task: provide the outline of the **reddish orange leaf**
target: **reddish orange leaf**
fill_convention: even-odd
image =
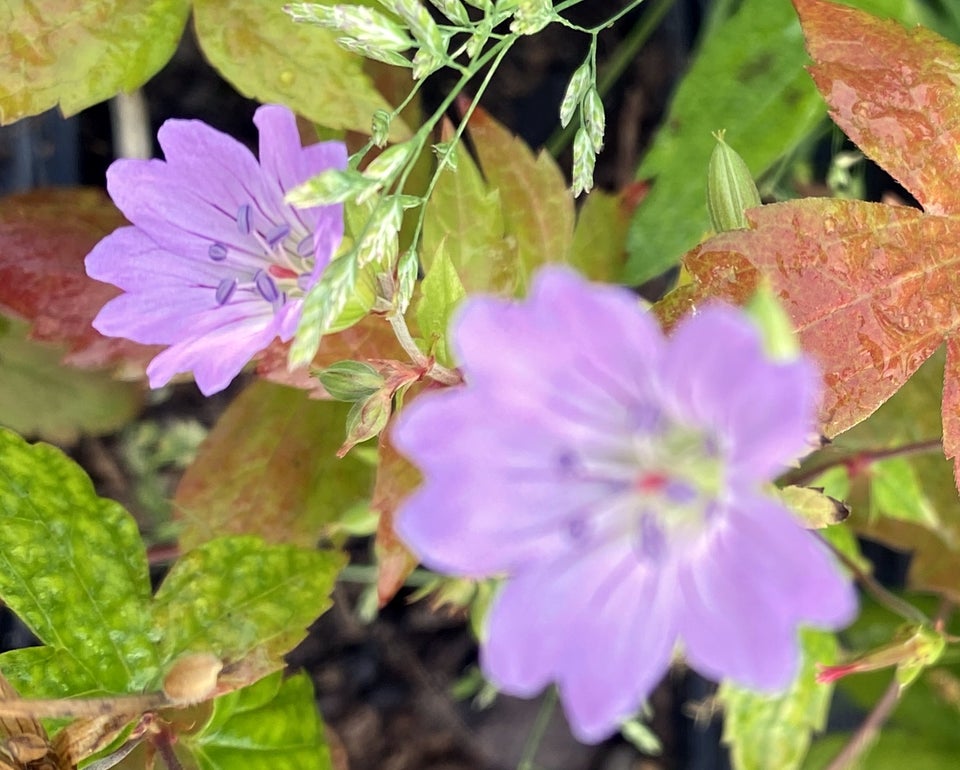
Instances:
[[[258,380],[250,385],[231,403],[201,447],[198,457],[183,476],[173,500],[184,526],[180,537],[183,551],[223,534],[256,534],[271,542],[313,545],[324,535],[324,526],[337,521],[340,515],[369,494],[372,471],[354,456],[339,461],[334,454],[343,440],[348,404],[311,401],[304,392]]]
[[[376,535],[375,548],[378,565],[377,592],[380,606],[387,604],[402,586],[404,581],[416,566],[417,560],[399,539],[393,528],[394,516],[399,505],[421,481],[420,472],[395,449],[389,439],[389,426],[380,436],[378,467],[371,507],[380,516]]]
[[[142,376],[147,362],[160,350],[121,339],[103,337],[91,327],[91,321],[103,305],[119,292],[114,287],[88,278],[84,269],[84,258],[98,241],[126,222],[103,192],[94,189],[66,188],[40,190],[9,196],[0,201],[0,308],[32,322],[31,336],[39,340],[65,343],[69,351],[63,361],[72,365],[93,368],[122,365],[126,376]]]
[[[741,302],[754,290],[761,275],[771,282],[794,321],[804,348],[821,364],[827,389],[821,417],[826,435],[837,435],[869,415],[898,390],[943,341],[948,338],[947,384],[944,393],[944,444],[949,457],[960,451],[960,289],[960,190],[956,187],[960,158],[955,149],[960,143],[960,49],[927,30],[907,31],[896,23],[823,0],[795,0],[814,63],[811,71],[838,124],[906,186],[926,210],[853,201],[807,199],[757,208],[749,212],[750,230],[723,233],[705,242],[686,257],[686,265],[694,279],[657,308],[667,323],[711,296]]]

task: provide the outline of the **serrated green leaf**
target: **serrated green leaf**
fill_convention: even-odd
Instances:
[[[228,660],[237,660],[256,649],[264,671],[283,667],[282,657],[306,636],[306,629],[329,605],[329,596],[337,574],[344,561],[340,554],[284,545],[271,545],[256,537],[229,537],[210,541],[187,553],[176,562],[157,592],[153,609],[155,624],[165,631],[159,643],[160,658],[165,664],[186,651],[211,651]]]
[[[446,252],[446,241],[442,241],[438,251],[433,256],[431,267],[421,285],[421,297],[417,307],[417,319],[421,334],[433,348],[437,360],[445,366],[454,365],[447,341],[447,334],[450,317],[458,303],[466,294],[456,270]]]
[[[422,245],[422,255],[425,271],[430,272],[433,256],[439,252],[442,241],[446,241],[446,253],[457,272],[467,293],[486,291],[511,295],[522,285],[522,269],[515,240],[506,238],[507,230],[499,192],[488,188],[475,164],[467,153],[458,153],[457,169],[444,169],[425,208]],[[452,130],[447,125],[444,140]]]
[[[826,108],[804,67],[808,60],[797,16],[790,0],[744,0],[737,13],[717,26],[701,47],[675,94],[668,115],[637,172],[637,179],[655,180],[651,191],[634,213],[627,240],[628,261],[623,276],[625,282],[638,285],[675,265],[682,254],[694,246],[711,227],[706,207],[704,177],[715,143],[711,132],[725,129],[728,142],[739,150],[750,172],[757,177],[798,144],[826,115]],[[906,20],[916,20],[913,0],[860,0],[852,4]]]
[[[57,105],[68,116],[123,91],[129,92],[143,84],[170,59],[181,37],[190,7],[189,0],[90,0],[79,2],[63,0],[38,4],[29,0],[7,0],[0,8],[0,21],[4,42],[0,49],[0,124],[11,123],[25,116],[37,114]]]
[[[200,46],[214,67],[242,94],[266,102],[283,104],[312,121],[325,127],[370,133],[372,116],[377,109],[391,109],[363,69],[363,59],[342,49],[335,41],[335,33],[309,25],[296,23],[282,11],[283,3],[272,0],[195,0],[194,19]],[[395,140],[407,139],[410,130],[397,118],[391,122],[390,137]]]
[[[330,770],[332,766],[321,720],[316,712],[312,687],[308,676],[302,673],[286,679],[278,672],[251,686],[219,698],[215,701],[211,718],[196,734],[183,736],[180,743],[195,759],[200,770],[230,770],[241,767],[247,770]]]
[[[181,480],[173,501],[185,528],[180,533],[181,546],[188,549],[218,536],[231,533],[260,535],[270,541],[311,546],[323,535],[323,527],[359,501],[366,498],[372,486],[372,468],[354,458],[336,459],[349,409],[349,405],[311,399],[306,391],[259,381],[250,385],[231,403],[201,447],[197,457]]]
[[[66,349],[56,345],[40,343],[27,339],[28,324],[10,319],[0,319],[0,424],[24,435],[64,444],[74,443],[82,434],[98,434],[116,431],[130,421],[141,408],[143,390],[139,385],[114,380],[107,371],[82,370],[61,365]]]
[[[145,551],[134,520],[119,504],[96,496],[90,478],[58,449],[45,444],[30,445],[11,431],[0,430],[0,596],[43,642],[75,660],[100,687],[111,692],[139,691],[155,676],[158,662],[150,628],[150,585]]]
[[[803,658],[800,673],[790,689],[781,696],[762,695],[738,688],[726,681],[721,685],[717,697],[723,705],[725,715],[723,741],[730,746],[734,769],[739,770],[792,770],[800,766],[809,746],[812,732],[824,727],[833,687],[815,682],[815,663],[831,663],[836,659],[837,645],[835,635],[825,632],[806,629],[801,632]]]

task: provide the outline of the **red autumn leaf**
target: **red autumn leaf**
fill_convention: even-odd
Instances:
[[[870,415],[897,391],[946,338],[948,346],[943,408],[945,450],[953,458],[960,450],[960,233],[960,154],[960,48],[925,29],[907,30],[893,22],[823,0],[794,0],[814,63],[810,70],[836,122],[867,154],[886,168],[923,206],[925,210],[856,201],[809,199],[756,208],[747,213],[751,229],[722,233],[693,250],[684,261],[695,281],[665,300],[658,309],[668,324],[684,311],[713,296],[742,302],[763,278],[772,284],[793,320],[803,346],[822,366],[826,391],[821,417],[826,435],[838,434]]]
[[[31,336],[36,339],[66,344],[68,351],[63,362],[87,368],[122,366],[126,376],[141,376],[148,361],[160,350],[122,339],[103,337],[91,327],[91,321],[103,305],[119,293],[115,287],[88,278],[84,269],[84,258],[98,241],[126,222],[103,192],[95,189],[64,188],[39,190],[8,196],[0,200],[0,309],[31,322]]]

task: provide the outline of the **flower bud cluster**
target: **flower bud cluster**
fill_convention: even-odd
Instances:
[[[605,113],[602,99],[596,86],[595,51],[592,47],[587,58],[573,74],[564,95],[560,109],[560,124],[565,128],[571,121],[578,108],[580,113],[580,126],[575,135],[573,147],[573,189],[575,196],[582,192],[589,192],[593,185],[593,175],[596,156],[602,149],[605,130]]]

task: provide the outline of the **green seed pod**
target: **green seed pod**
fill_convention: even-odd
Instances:
[[[748,228],[749,224],[745,215],[745,210],[761,205],[760,196],[752,176],[745,162],[724,140],[722,131],[715,134],[717,142],[708,164],[707,205],[713,228],[718,232]]]
[[[595,87],[590,87],[586,93],[581,107],[584,127],[596,153],[599,153],[603,146],[603,139],[605,131],[605,112],[601,97]]]
[[[363,400],[374,394],[384,386],[384,380],[381,374],[368,364],[350,360],[346,360],[335,363],[323,370],[316,372],[315,375],[331,397],[338,401],[355,402]]]
[[[582,125],[575,135],[573,147],[573,182],[572,187],[574,195],[578,196],[581,192],[589,192],[593,186],[593,174],[595,165],[596,151],[585,129]]]
[[[372,187],[376,188],[377,182],[352,169],[343,170],[329,169],[306,181],[289,191],[285,197],[285,202],[293,206],[306,207],[338,203],[357,198]]]

